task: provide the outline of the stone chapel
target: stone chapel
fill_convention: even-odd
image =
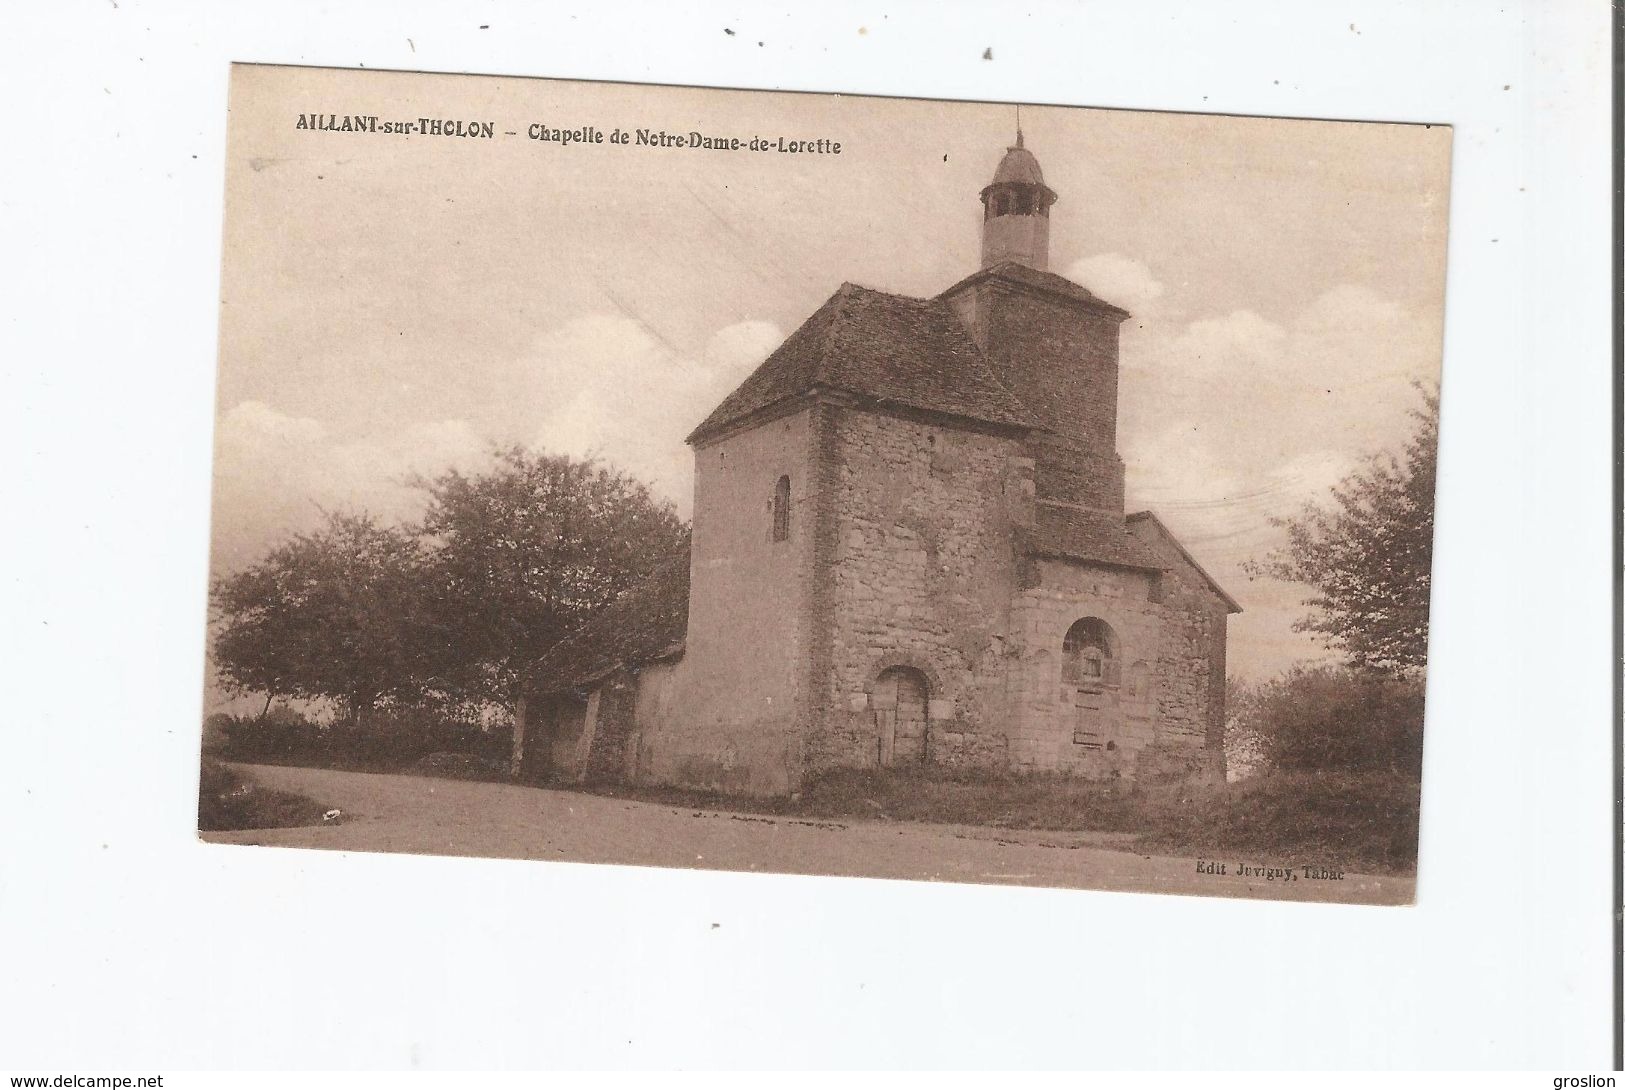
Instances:
[[[515,774],[620,779],[764,794],[787,793],[822,770],[927,764],[1059,771],[1090,778],[1222,777],[1227,616],[1240,608],[1149,511],[1124,514],[1124,465],[1116,450],[1120,326],[1129,313],[1048,269],[1050,216],[1058,199],[1019,131],[981,195],[981,268],[932,298],[912,298],[845,283],[690,433],[695,469],[691,555],[675,558],[540,660],[513,736]]]

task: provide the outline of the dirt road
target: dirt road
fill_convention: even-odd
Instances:
[[[1107,890],[1404,905],[1413,899],[1414,878],[1349,874],[1338,880],[1305,877],[1301,864],[1316,860],[1218,858],[1226,873],[1199,873],[1197,859],[1142,855],[1125,848],[1131,838],[1121,834],[1055,833],[879,821],[831,821],[739,814],[522,786],[276,766],[236,765],[265,786],[302,793],[345,814],[342,823],[317,827],[200,834],[212,843],[260,844],[342,850],[710,868],[732,870],[1048,886]],[[1238,873],[1244,865],[1273,872],[1292,867],[1291,880]]]

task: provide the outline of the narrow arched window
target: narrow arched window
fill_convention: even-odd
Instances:
[[[1115,633],[1102,619],[1090,617],[1082,619],[1073,624],[1064,637],[1062,651],[1062,682],[1083,689],[1098,688],[1118,683],[1117,641]]]
[[[776,484],[772,509],[773,519],[772,540],[776,542],[788,540],[790,524],[790,478],[786,475],[779,478]]]

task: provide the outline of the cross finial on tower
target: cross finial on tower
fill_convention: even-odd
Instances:
[[[1015,147],[1020,148],[1024,148],[1024,141],[1020,118],[1020,105],[1016,104],[1016,140]]]

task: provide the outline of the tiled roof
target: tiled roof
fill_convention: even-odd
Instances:
[[[623,593],[570,636],[552,647],[530,671],[533,690],[543,695],[593,683],[621,667],[634,667],[680,653],[686,634],[689,599],[690,556],[686,550],[655,569],[646,580]]]
[[[1103,511],[1051,505],[1040,502],[1036,505],[1034,526],[1028,536],[1026,550],[1029,554],[1079,560],[1114,566],[1147,570],[1161,570],[1168,566],[1128,530],[1124,516]]]
[[[1087,289],[1060,275],[1031,268],[1016,262],[1002,262],[971,274],[944,291],[938,298],[946,298],[971,285],[990,279],[1000,279],[1088,304],[1093,308],[1125,318],[1129,317],[1129,312],[1096,296]]]
[[[1169,546],[1216,594],[1226,605],[1228,612],[1239,613],[1243,611],[1240,605],[1195,559],[1192,555],[1152,511],[1146,510],[1127,515],[1126,522],[1136,528],[1144,527],[1150,530]]]
[[[846,283],[833,295],[695,429],[688,439],[692,444],[748,416],[816,388],[844,392],[871,403],[904,407],[1006,426],[1029,427],[1028,412],[996,378],[992,368],[947,303],[937,299],[921,299],[876,291]]]
[[[1045,181],[1037,158],[1018,141],[1017,145],[1009,147],[997,167],[992,184],[1022,184],[1043,186]]]

